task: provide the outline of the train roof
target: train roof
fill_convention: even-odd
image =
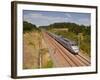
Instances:
[[[63,39],[71,44],[76,44],[76,42],[71,40],[67,38],[63,38]]]
[[[59,36],[53,33],[48,32],[54,36],[58,37],[70,43],[71,44],[76,44],[76,42],[71,40],[67,38],[65,38],[61,35],[59,35]]]

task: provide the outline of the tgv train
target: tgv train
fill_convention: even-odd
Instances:
[[[68,39],[61,36],[58,36],[52,33],[48,32],[46,32],[58,42],[65,48],[71,52],[71,53],[75,54],[75,55],[79,53],[79,47],[76,43],[75,41],[72,41]]]

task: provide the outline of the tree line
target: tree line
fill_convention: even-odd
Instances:
[[[54,23],[47,26],[40,26],[40,28],[48,29],[49,30],[55,28],[68,28],[68,31],[75,33],[75,34],[82,33],[85,35],[90,35],[90,28],[92,27],[89,26],[81,25],[74,23],[66,22],[62,22],[64,23]]]
[[[33,24],[26,21],[23,21],[23,32],[26,33],[24,32],[34,31],[38,30],[39,32],[39,28],[37,28],[37,26]]]
[[[23,30],[24,32],[37,30],[44,29],[51,30],[49,29],[60,28],[68,28],[68,31],[71,32],[76,33],[74,34],[83,33],[83,35],[90,35],[91,31],[90,32],[91,28],[90,30],[91,27],[90,26],[80,25],[75,23],[65,22],[59,23],[55,23],[45,26],[39,26],[39,28],[34,24],[30,23],[26,21],[23,21]]]

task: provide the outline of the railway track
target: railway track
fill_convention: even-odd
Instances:
[[[53,56],[55,56],[54,60],[55,58],[57,61],[57,64],[58,62],[60,67],[62,64],[62,67],[65,66],[69,67],[72,66],[70,62],[69,63],[67,59],[66,61],[66,58],[61,54],[59,53],[63,53],[56,48],[55,47],[51,41],[49,41],[51,40],[46,38],[45,40],[49,42],[46,43],[52,43],[48,45],[50,45],[49,50],[50,48],[51,47],[56,50],[58,51],[53,51],[56,53],[53,53]],[[59,58],[59,60],[56,59],[58,56]],[[44,35],[47,37],[47,35],[45,33]],[[52,54],[52,53],[51,52],[51,54]],[[63,57],[62,58],[62,56],[63,56]],[[62,61],[59,61],[60,60]],[[74,66],[74,65],[73,64],[73,66]]]
[[[70,67],[77,66],[89,66],[90,65],[90,61],[83,57],[84,56],[78,55],[74,55],[72,54],[67,50],[60,44],[54,39],[49,35],[45,33],[44,34],[47,38],[49,42],[50,43],[51,43],[53,47],[55,47],[58,51],[57,55],[58,53],[59,56],[57,57],[62,56],[64,60],[65,62],[66,60],[67,65],[70,66]],[[70,65],[68,65],[68,64],[69,64]]]
[[[77,59],[78,59],[87,66],[89,66],[90,62],[88,61],[78,54],[77,56],[76,54]]]

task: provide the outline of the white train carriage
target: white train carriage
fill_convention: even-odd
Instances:
[[[64,47],[72,53],[74,54],[78,54],[79,52],[79,48],[75,41],[72,41],[66,38],[60,37],[56,38],[56,40]]]
[[[70,52],[74,54],[78,54],[79,52],[79,47],[76,43],[75,41],[72,41],[68,39],[61,36],[59,36],[49,32],[48,34],[52,37],[58,42],[65,48],[70,51]]]

